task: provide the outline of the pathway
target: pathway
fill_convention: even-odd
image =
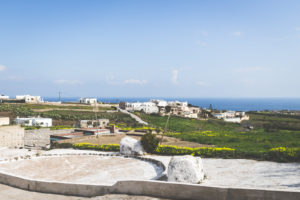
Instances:
[[[139,123],[146,125],[147,125],[149,124],[141,119],[141,118],[134,114],[129,112],[126,110],[124,110],[118,107],[116,107],[118,111],[119,110],[121,112],[129,115],[133,118]]]

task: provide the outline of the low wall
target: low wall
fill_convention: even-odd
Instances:
[[[159,198],[176,199],[219,200],[240,200],[244,199],[251,200],[300,200],[300,192],[292,191],[270,190],[264,190],[241,188],[235,188],[215,187],[203,186],[196,184],[191,184],[177,183],[158,181],[119,181],[112,186],[106,185],[95,185],[77,184],[57,182],[52,182],[33,180],[23,178],[3,173],[0,172],[0,183],[30,191],[67,195],[88,197],[99,196],[107,194],[122,194],[151,196]],[[165,169],[164,165],[160,161],[156,161],[153,159],[137,157],[138,158],[150,162],[156,162],[155,164],[160,165]]]
[[[300,192],[282,191],[261,190],[251,189],[243,189],[225,188],[211,187],[189,184],[172,183],[156,181],[120,181],[112,186],[98,185],[92,185],[76,184],[30,180],[1,173],[0,174],[0,183],[8,185],[26,190],[38,192],[87,197],[99,196],[107,194],[122,194],[151,196],[160,198],[179,199],[211,200],[240,200],[244,199],[251,200],[300,200]]]

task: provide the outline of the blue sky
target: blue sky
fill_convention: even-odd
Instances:
[[[154,1],[74,0],[0,0],[0,93],[11,95],[26,94],[48,96],[57,96],[60,90],[65,97],[77,96],[134,97],[234,97],[300,97],[300,1],[296,0],[248,0],[224,1],[220,0],[194,1],[174,0]]]

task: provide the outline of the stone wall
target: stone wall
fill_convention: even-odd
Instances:
[[[0,128],[0,147],[19,148],[25,147],[24,146],[24,128],[23,128],[19,126],[3,126],[1,127]]]
[[[50,135],[57,134],[69,133],[74,131],[74,129],[69,129],[55,130],[51,130],[48,128],[40,128],[42,129],[31,130],[27,130],[25,131],[24,144],[26,148],[37,149],[45,149],[50,148]]]
[[[1,117],[0,115],[0,126],[5,125],[9,125],[10,123],[9,117]]]

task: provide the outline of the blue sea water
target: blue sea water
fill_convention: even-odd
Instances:
[[[102,102],[109,103],[118,103],[122,101],[129,102],[145,102],[151,99],[161,99],[169,101],[173,101],[175,100],[182,101],[186,101],[193,105],[199,106],[203,108],[208,108],[211,103],[214,109],[224,110],[247,111],[252,111],[275,110],[300,110],[300,98],[163,98],[157,97],[153,98],[149,97],[135,97],[137,98],[129,97],[99,97],[98,100]],[[69,97],[67,98],[62,98],[62,102],[78,102],[81,97]],[[48,97],[43,99],[46,101],[58,101],[58,98]]]

